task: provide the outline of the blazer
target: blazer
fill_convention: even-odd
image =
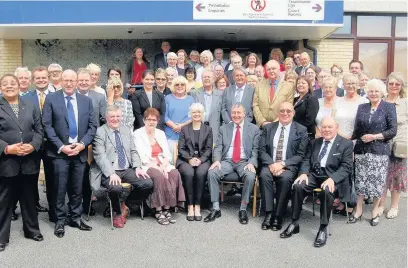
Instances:
[[[151,107],[155,108],[159,111],[160,115],[160,119],[157,126],[159,129],[164,130],[164,118],[166,107],[165,99],[163,94],[155,90],[152,91],[152,104],[150,107],[150,102],[144,89],[136,92],[132,95],[130,100],[132,104],[134,117],[135,117],[134,125],[134,129],[137,129],[145,125],[143,120],[144,116],[143,115],[146,110]]]
[[[63,93],[62,90],[47,95],[43,108],[42,116],[42,120],[47,140],[48,146],[46,146],[46,151],[47,155],[53,158],[66,158],[69,157],[62,153],[58,154],[58,150],[64,145],[69,145],[69,135],[68,114]],[[96,117],[95,117],[91,99],[78,93],[73,93],[76,94],[78,113],[78,142],[82,142],[85,146],[85,149],[79,153],[80,158],[83,163],[88,159],[88,146],[92,141],[95,135],[97,126]]]
[[[154,58],[153,65],[153,70],[155,70],[159,68],[165,69],[169,66],[168,65],[163,52],[159,52],[161,53],[156,54]]]
[[[296,174],[301,163],[304,158],[306,153],[309,140],[307,134],[307,128],[295,122],[292,122],[289,132],[288,142],[286,151],[285,168],[291,171]],[[262,166],[268,166],[274,163],[273,158],[274,145],[273,143],[274,137],[277,131],[279,126],[279,122],[273,122],[265,126],[261,135],[259,143],[259,160]]]
[[[231,85],[235,85],[234,77],[233,76],[233,71],[235,70],[228,70],[226,73],[227,78],[228,78],[230,86]]]
[[[355,154],[361,154],[370,153],[378,155],[391,155],[391,140],[397,135],[397,122],[396,109],[394,104],[388,103],[382,100],[377,109],[371,117],[371,122],[370,119],[371,104],[369,103],[359,105],[357,112],[354,131],[351,140],[357,140],[354,150]],[[384,140],[375,140],[369,143],[364,143],[361,139],[362,136],[366,134],[378,134],[380,133],[384,136]]]
[[[312,96],[312,94],[308,93],[301,99],[298,103],[299,97],[294,98],[294,106],[295,114],[293,120],[298,123],[306,127],[307,128],[307,132],[310,138],[313,139],[315,138],[316,130],[315,121],[317,114],[319,110],[319,103],[316,97]]]
[[[344,138],[337,134],[337,135],[329,152],[328,151],[328,156],[325,169],[328,176],[333,179],[336,184],[342,183],[346,179],[348,180],[352,173],[353,169],[353,142]],[[303,174],[310,175],[310,173],[313,173],[313,166],[317,161],[320,150],[323,144],[323,138],[318,138],[311,141],[308,147],[307,153],[302,163],[300,168],[299,175]]]
[[[105,124],[97,129],[92,148],[94,159],[90,167],[89,177],[92,190],[96,190],[99,189],[102,180],[109,177],[113,174],[115,174],[114,163],[118,157],[115,135],[109,127]],[[141,167],[141,161],[136,149],[132,134],[129,128],[122,126],[119,129],[121,141],[125,151],[125,155],[129,164],[130,168],[134,168]]]
[[[318,88],[318,89],[313,90],[312,95],[318,99],[321,98],[323,98],[323,93],[322,88]],[[345,96],[344,95],[344,90],[340,88],[337,88],[336,91],[336,96],[341,97]]]
[[[43,140],[43,128],[41,124],[41,117],[40,110],[37,108],[30,102],[20,97],[19,100],[19,114],[18,119],[16,116],[8,102],[2,97],[0,97],[0,177],[12,177],[16,176],[20,173],[27,175],[32,175],[40,172],[40,158],[39,153]],[[6,155],[4,151],[7,145],[10,145],[21,142],[31,144],[35,149],[31,154],[24,156],[10,155]]]
[[[258,149],[260,136],[259,129],[257,126],[251,123],[244,119],[243,133],[243,137],[242,137],[244,149],[245,153],[248,158],[248,163],[254,164],[254,168],[258,166]],[[216,143],[213,153],[213,161],[222,161],[226,159],[227,154],[230,147],[233,142],[232,140],[234,125],[233,121],[229,123],[221,126]]]
[[[209,113],[208,121],[210,126],[212,130],[213,137],[216,138],[218,137],[218,132],[221,125],[221,112],[222,98],[223,92],[219,90],[215,89],[213,89],[211,105],[211,111],[205,111],[206,114]],[[204,107],[205,109],[205,103],[203,87],[191,93],[191,95],[194,99],[195,102],[197,102],[201,103]]]
[[[257,87],[255,91],[253,102],[253,109],[256,122],[257,125],[260,126],[266,121],[273,122],[277,120],[279,112],[279,108],[282,103],[285,102],[293,103],[294,93],[294,84],[281,79],[275,92],[273,100],[270,100],[270,89],[271,87],[269,79],[264,79],[258,83]]]
[[[107,102],[104,95],[95,91],[91,90],[88,91],[88,96],[91,100],[94,111],[95,118],[97,125],[97,127],[106,123],[105,114],[106,114]]]
[[[222,98],[221,114],[224,124],[227,124],[232,121],[231,117],[232,105],[234,104],[235,100],[236,85],[232,85],[224,90]],[[247,84],[244,87],[244,91],[243,96],[241,102],[244,107],[246,111],[245,120],[252,123],[253,117],[253,111],[252,106],[254,95],[254,88]]]
[[[133,136],[136,149],[140,157],[143,169],[146,171],[150,168],[148,166],[151,158],[152,150],[147,133],[145,127],[141,127],[133,132]],[[162,149],[162,156],[170,160],[173,159],[173,155],[171,155],[168,145],[167,139],[165,134],[162,130],[155,128],[155,137],[156,141]],[[175,168],[174,166],[170,165],[168,167],[168,172]]]
[[[179,142],[178,145],[178,157],[176,163],[177,168],[182,164],[188,161],[194,157],[195,145],[195,138],[192,123],[188,124],[181,129]],[[199,158],[202,163],[207,162],[211,162],[212,158],[213,141],[213,137],[211,127],[201,123],[199,134],[198,146]]]

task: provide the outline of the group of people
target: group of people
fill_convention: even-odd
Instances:
[[[287,239],[298,232],[303,200],[317,188],[320,205],[320,226],[314,243],[316,247],[325,246],[327,239],[327,227],[332,213],[346,215],[353,224],[362,218],[364,198],[373,198],[370,224],[375,227],[384,211],[387,190],[391,191],[391,206],[385,216],[390,219],[397,217],[400,191],[406,192],[406,131],[408,116],[405,82],[401,74],[391,72],[385,84],[363,72],[363,64],[357,60],[350,61],[349,72],[344,74],[341,66],[335,65],[328,71],[314,66],[306,52],[289,52],[285,60],[280,49],[272,49],[270,60],[263,66],[255,53],[248,53],[242,66],[243,59],[232,50],[229,61],[224,60],[221,48],[214,51],[215,61],[211,51],[191,51],[189,60],[184,49],[173,53],[168,42],[162,42],[162,53],[155,55],[152,71],[141,48],[136,47],[125,78],[117,65],[108,69],[108,84],[99,86],[100,68],[94,63],[77,71],[65,70],[58,64],[36,67],[31,71],[20,66],[14,74],[5,74],[0,79],[0,198],[2,205],[0,209],[0,251],[4,250],[9,242],[11,220],[17,220],[16,203],[20,204],[25,238],[43,241],[38,222],[38,211],[48,211],[50,221],[55,223],[54,234],[62,239],[67,225],[87,232],[93,229],[80,219],[83,212],[94,214],[92,191],[105,188],[113,205],[105,208],[104,215],[112,215],[115,228],[123,228],[129,214],[128,202],[133,196],[153,209],[157,222],[162,225],[175,224],[171,209],[186,206],[188,221],[202,221],[201,202],[207,184],[213,208],[203,222],[211,222],[222,216],[219,202],[220,180],[242,181],[241,198],[238,219],[242,225],[249,222],[247,208],[255,183],[259,183],[265,217],[260,227],[264,230],[281,231],[290,198],[292,209],[291,222],[279,236]],[[44,168],[48,208],[40,207],[37,186],[41,160]],[[350,200],[355,188],[357,203],[347,212],[344,205]],[[336,199],[342,201],[333,209]]]

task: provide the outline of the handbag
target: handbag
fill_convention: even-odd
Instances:
[[[407,143],[402,142],[398,141],[394,141],[392,147],[392,155],[397,158],[406,159],[407,155]]]

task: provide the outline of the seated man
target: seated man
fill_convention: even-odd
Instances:
[[[239,213],[239,220],[241,224],[248,224],[248,217],[246,209],[255,181],[258,154],[259,130],[257,126],[245,120],[245,110],[242,104],[233,104],[231,114],[232,122],[225,125],[221,126],[213,155],[214,162],[211,166],[208,172],[208,181],[213,209],[209,215],[203,220],[206,222],[214,221],[216,218],[221,217],[221,213],[219,205],[219,194],[220,190],[219,183],[225,176],[231,173],[236,172],[243,181],[244,185],[242,190],[241,205]]]
[[[120,202],[119,197],[122,192],[122,183],[127,183],[133,185],[133,190],[137,192],[142,199],[146,199],[151,192],[153,187],[153,182],[149,177],[141,168],[141,162],[138,154],[136,150],[131,131],[126,127],[121,127],[121,109],[115,106],[109,106],[106,111],[106,124],[98,128],[93,143],[93,153],[95,161],[91,165],[90,175],[91,187],[95,190],[101,185],[107,189],[112,203],[112,209],[115,214],[113,224],[117,228],[123,228],[126,218],[124,217]],[[122,209],[126,209],[123,202]],[[97,184],[100,179],[101,184]]]
[[[299,172],[300,176],[295,181],[293,185],[292,202],[292,221],[283,233],[279,234],[281,238],[288,238],[299,232],[299,226],[298,222],[305,194],[310,194],[314,189],[319,188],[323,189],[318,196],[321,203],[320,208],[320,227],[314,243],[314,247],[321,247],[326,244],[327,236],[327,226],[329,223],[330,214],[334,197],[334,192],[339,184],[350,176],[353,166],[353,143],[337,134],[338,126],[332,117],[326,117],[322,119],[321,130],[322,137],[314,140],[310,143],[307,153],[303,161]]]
[[[278,117],[279,121],[264,125],[259,144],[259,159],[262,165],[261,172],[259,177],[262,200],[262,206],[266,213],[265,218],[261,226],[264,231],[272,227],[273,232],[282,229],[282,220],[286,213],[286,210],[290,195],[291,187],[307,149],[308,141],[307,128],[293,121],[294,113],[294,109],[292,104],[286,101],[280,105],[278,112]],[[273,183],[276,182],[276,204],[274,210],[274,190]]]

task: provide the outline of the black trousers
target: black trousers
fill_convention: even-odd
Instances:
[[[292,216],[292,220],[295,221],[299,220],[300,215],[302,208],[304,196],[312,193],[315,188],[320,188],[321,184],[329,177],[325,173],[323,168],[321,169],[324,171],[319,173],[323,175],[318,175],[313,172],[309,174],[308,179],[308,186],[305,183],[293,185],[292,204],[293,213]],[[320,223],[325,225],[329,224],[330,215],[332,208],[333,202],[335,198],[333,193],[330,192],[327,187],[317,195],[321,203],[320,208]]]
[[[37,174],[29,175],[20,174],[14,177],[0,177],[0,243],[4,244],[9,242],[11,222],[11,215],[14,204],[14,199],[20,202],[23,224],[23,229],[25,236],[32,237],[40,234],[38,219],[38,213],[36,209],[36,199],[38,191],[38,172]]]
[[[264,166],[261,170],[260,177],[259,175],[260,183],[260,187],[262,199],[262,208],[267,212],[275,212],[275,216],[281,218],[281,219],[285,216],[290,195],[292,185],[295,178],[296,174],[289,170],[285,170],[280,176],[273,176],[268,167]],[[274,181],[276,184],[276,204],[274,207],[274,189],[273,185]]]
[[[153,189],[153,181],[150,179],[146,179],[137,177],[134,169],[130,168],[122,171],[116,171],[116,173],[121,179],[122,183],[130,183],[133,187],[132,195],[134,196],[136,194],[142,198],[139,199],[144,200],[149,196]],[[117,215],[121,215],[121,208],[120,199],[123,189],[121,185],[109,185],[109,178],[105,178],[102,182],[103,187],[107,188],[109,196],[111,200],[112,204],[112,209]]]
[[[201,163],[198,167],[192,167],[189,163],[185,162],[180,165],[178,169],[182,179],[184,189],[186,193],[187,205],[201,205],[201,202],[204,190],[207,177],[208,170],[211,164],[208,162]]]
[[[55,212],[57,220],[56,224],[64,224],[67,216],[65,205],[65,197],[68,193],[68,214],[71,221],[79,222],[82,212],[82,187],[85,168],[85,163],[81,162],[79,155],[66,159],[59,159],[57,158],[53,160],[54,164],[54,173],[55,177],[54,192],[56,193]]]
[[[89,177],[90,166],[87,161],[85,164],[85,168],[83,182],[82,191],[83,197],[82,205],[84,214],[85,212],[86,214],[89,210],[89,207],[91,199],[92,192],[90,184]]]

